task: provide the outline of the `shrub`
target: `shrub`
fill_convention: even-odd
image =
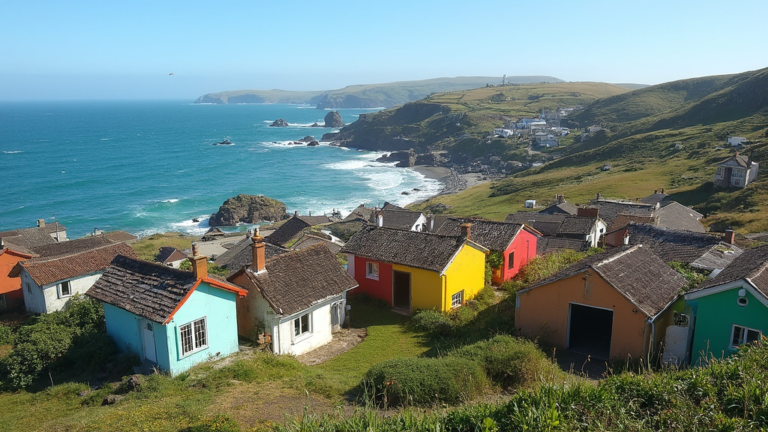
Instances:
[[[533,342],[527,340],[504,335],[500,335],[488,340],[479,342],[459,348],[448,355],[476,361],[482,365],[489,379],[504,387],[528,387],[538,381],[543,374],[554,373],[555,369],[551,363]]]
[[[388,360],[374,365],[366,374],[361,385],[374,393],[371,395],[375,401],[383,401],[385,405],[432,405],[436,403],[444,403],[455,404],[473,398],[481,393],[485,385],[486,379],[482,369],[477,363],[466,359],[447,357],[443,358],[405,358]]]
[[[472,307],[468,306],[463,306],[451,310],[448,314],[449,318],[451,322],[452,326],[457,327],[463,326],[470,323],[477,315],[477,308]]]
[[[410,322],[415,329],[422,331],[438,333],[443,333],[450,330],[451,322],[444,314],[431,308],[430,310],[422,310],[413,315]]]
[[[521,289],[525,286],[525,283],[519,280],[507,280],[501,284],[500,288],[506,291],[511,295],[514,295]]]
[[[0,324],[0,345],[12,345],[14,340],[12,331],[10,327]]]
[[[496,302],[496,296],[494,291],[492,287],[487,285],[477,293],[474,299],[477,303],[479,309],[484,309],[492,305]]]

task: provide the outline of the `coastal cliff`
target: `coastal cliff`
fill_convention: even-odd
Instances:
[[[287,218],[286,205],[280,201],[261,195],[251,195],[241,194],[235,197],[227,199],[222,205],[217,212],[210,217],[209,222],[209,226],[233,226],[239,223],[247,223],[252,224],[262,221],[267,221],[276,222]]]

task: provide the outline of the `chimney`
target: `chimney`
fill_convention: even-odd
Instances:
[[[601,193],[598,192],[596,196],[596,199],[599,200],[601,199]]]
[[[556,200],[557,204],[561,204],[565,202],[564,195],[560,194],[556,195]]]
[[[298,217],[299,216],[298,211],[295,211],[294,213],[294,217]]]
[[[657,194],[658,192],[658,190],[654,190],[654,194]]]
[[[38,219],[37,222],[37,227],[41,227],[39,228],[45,227],[46,224],[44,219]]]
[[[384,216],[383,218],[383,213],[379,211],[379,212],[376,213],[376,225],[379,227],[383,227],[383,222]]]
[[[460,226],[461,232],[461,236],[462,238],[467,240],[471,240],[471,228],[472,224],[470,223],[465,223],[461,225]]]
[[[666,193],[663,191],[666,189],[662,188],[661,191],[662,194]]]
[[[583,208],[579,207],[581,208],[577,208],[577,216],[582,217],[589,217],[596,218],[598,217],[599,209],[595,208]]]
[[[626,229],[624,235],[623,240],[623,244],[625,245],[629,245],[629,234],[628,229]]]
[[[263,237],[257,234],[252,239],[252,259],[251,270],[258,272],[265,270],[265,246]]]
[[[427,220],[427,226],[428,232],[433,232],[434,230],[434,215],[430,213],[426,216]]]
[[[724,234],[723,237],[723,241],[726,243],[730,244],[734,244],[735,240],[735,233],[732,228],[727,228],[729,229],[726,229]]]
[[[197,243],[192,243],[192,255],[189,259],[191,263],[192,271],[196,279],[208,278],[207,257],[200,255],[199,251],[199,247]]]

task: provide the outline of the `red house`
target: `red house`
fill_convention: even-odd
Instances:
[[[525,224],[480,220],[468,220],[457,218],[450,218],[436,232],[435,234],[459,236],[461,233],[460,224],[471,221],[471,240],[488,249],[492,252],[500,252],[503,256],[502,266],[493,270],[493,282],[498,284],[511,279],[516,275],[521,267],[536,257],[537,241],[542,235],[537,230]]]
[[[20,261],[32,258],[35,255],[20,252],[6,247],[0,247],[0,311],[17,307],[23,306],[23,294],[20,278],[11,278],[9,274],[12,268]]]

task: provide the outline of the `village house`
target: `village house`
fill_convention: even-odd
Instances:
[[[33,254],[22,252],[10,244],[5,244],[0,238],[0,311],[4,311],[8,309],[14,309],[23,306],[23,295],[20,278],[13,278],[8,275],[18,262],[32,258]]]
[[[372,214],[372,222],[377,226],[382,227],[419,232],[428,231],[427,226],[427,221],[426,217],[423,213],[402,209],[387,209],[386,207]]]
[[[707,280],[698,287],[685,294],[686,303],[693,311],[694,326],[691,353],[692,365],[705,366],[711,358],[719,359],[735,353],[742,344],[759,342],[768,329],[768,246],[761,246],[744,252],[713,278]]]
[[[577,208],[577,215],[573,216],[566,213],[552,213],[520,212],[508,215],[505,222],[516,223],[524,223],[531,226],[545,237],[559,237],[572,239],[587,243],[589,247],[600,247],[602,236],[606,233],[607,224],[598,216],[598,212],[592,209]]]
[[[100,279],[87,291],[86,295],[102,302],[107,330],[120,351],[135,353],[149,366],[155,366],[176,375],[203,361],[225,357],[238,351],[236,299],[246,295],[247,291],[226,282],[209,277],[207,271],[207,257],[199,255],[197,244],[193,245],[192,272],[185,271],[124,256],[115,257]]]
[[[267,242],[283,247],[286,247],[294,243],[302,234],[306,230],[315,226],[331,223],[331,219],[327,216],[323,215],[319,216],[301,216],[296,212],[289,220],[285,222],[275,231],[265,238]]]
[[[20,277],[25,307],[28,312],[35,313],[49,313],[61,310],[74,294],[83,294],[100,278],[103,272],[117,255],[124,255],[130,257],[136,257],[135,253],[131,247],[124,243],[115,244],[103,239],[109,243],[100,247],[78,250],[82,243],[78,240],[61,243],[47,246],[62,249],[56,253],[49,254],[17,263],[10,273],[10,277]],[[98,237],[79,239],[84,242]],[[65,247],[73,247],[69,251]]]
[[[187,259],[187,255],[175,248],[171,247],[161,247],[157,256],[156,261],[163,265],[174,268],[178,269],[183,261]]]
[[[608,225],[608,232],[613,232],[625,227],[629,222],[644,223],[652,223],[662,228],[677,230],[686,230],[702,233],[706,231],[700,221],[703,215],[692,209],[667,198],[662,189],[660,194],[657,189],[654,194],[636,201],[626,201],[605,199],[598,193],[596,199],[591,200],[586,207],[598,209],[601,217]]]
[[[47,225],[44,219],[38,219],[36,227],[11,230],[0,232],[0,237],[13,244],[23,246],[33,243],[38,245],[47,243],[62,242],[67,240],[66,228],[57,222]],[[50,237],[50,240],[42,239],[43,235]]]
[[[506,138],[512,136],[516,133],[512,130],[503,128],[495,128],[493,131],[494,136],[496,136]]]
[[[755,180],[758,174],[759,164],[751,160],[751,157],[739,155],[737,151],[733,156],[717,164],[717,168],[714,180],[715,186],[726,187],[732,187],[745,188],[747,185]]]
[[[217,257],[214,261],[215,264],[224,269],[228,270],[227,277],[239,271],[244,267],[248,267],[252,265],[252,260],[253,256],[252,249],[252,235],[249,230],[249,234],[236,243],[225,252]],[[284,248],[264,241],[265,259],[270,259],[278,255],[290,252],[290,249]]]
[[[732,146],[737,146],[745,144],[747,142],[747,138],[745,137],[728,137],[727,140],[727,144],[731,145]]]
[[[563,195],[559,194],[555,196],[555,203],[544,209],[538,213],[545,214],[554,214],[577,215],[577,206],[571,203],[566,201]]]
[[[463,224],[461,237],[448,236],[380,227],[366,227],[351,238],[341,250],[348,257],[348,272],[360,285],[349,294],[364,294],[383,300],[396,309],[409,313],[419,309],[432,309],[447,311],[463,305],[465,301],[473,298],[484,286],[485,255],[489,250],[471,240],[471,224]]]
[[[264,240],[256,235],[251,242],[252,264],[248,267],[244,267],[229,277],[229,281],[247,289],[249,296],[238,301],[238,333],[243,337],[256,341],[261,337],[271,342],[272,351],[276,354],[300,355],[331,342],[334,332],[344,323],[346,311],[346,293],[358,285],[339,263],[332,252],[322,243],[266,259]]]
[[[673,312],[670,307],[677,300],[679,292],[688,281],[644,246],[617,248],[591,256],[517,293],[515,323],[520,335],[538,339],[545,343],[601,359],[640,359],[657,353],[668,325],[672,322]]]
[[[500,267],[493,268],[492,280],[496,285],[511,279],[519,272],[520,268],[536,257],[537,241],[541,234],[528,225],[493,221],[458,219],[449,219],[435,234],[457,237],[461,236],[461,224],[471,222],[471,232],[472,240],[490,251],[500,253],[502,260]]]

